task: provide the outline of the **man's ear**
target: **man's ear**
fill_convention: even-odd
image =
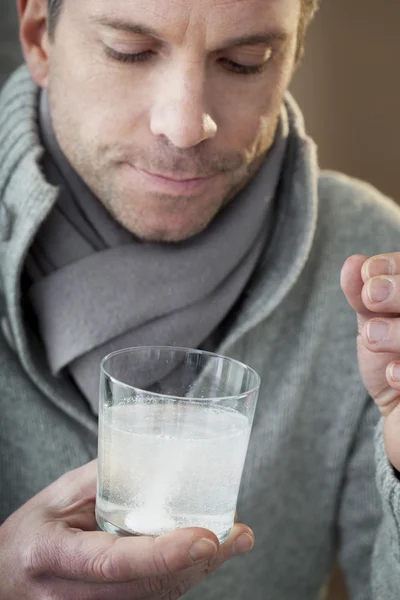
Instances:
[[[38,85],[42,87],[47,87],[48,83],[49,63],[49,43],[47,27],[47,0],[17,0],[17,6],[20,25],[19,30],[20,40],[24,57],[33,78]]]

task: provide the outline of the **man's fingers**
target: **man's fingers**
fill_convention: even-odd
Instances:
[[[349,304],[357,314],[368,316],[369,314],[362,300],[362,291],[364,286],[364,282],[361,275],[361,271],[364,264],[368,259],[368,257],[363,255],[353,255],[344,264],[341,273],[341,278],[340,282],[343,291]]]
[[[397,353],[400,349],[400,318],[392,318],[380,317],[378,318],[369,319],[360,332],[363,344],[369,351],[377,353]]]
[[[363,255],[352,255],[344,264],[341,273],[340,281],[342,290],[350,306],[357,314],[358,329],[361,334],[363,328],[370,318],[378,316],[374,312],[370,311],[366,306],[363,299],[364,280],[362,274],[363,268],[365,271],[365,265],[369,260],[367,256]]]
[[[388,314],[389,313],[393,315],[400,313],[400,252],[396,252],[383,255],[378,255],[368,259],[364,262],[361,268],[361,277],[364,285],[361,296],[364,307],[372,313]]]
[[[215,557],[211,560],[209,572],[213,572],[225,562],[235,556],[238,556],[250,552],[254,546],[255,540],[254,535],[251,529],[245,525],[236,523],[233,528],[228,539],[221,545],[219,550]]]
[[[173,574],[186,569],[197,563],[213,559],[218,550],[218,540],[210,531],[196,528],[179,530],[175,532],[158,538],[142,537],[131,537],[119,538],[113,535],[101,532],[87,532],[71,529],[65,521],[44,523],[29,552],[29,567],[35,575],[52,575],[59,578],[98,583],[125,583],[141,579]]]
[[[396,298],[395,292],[384,302],[374,302],[371,290],[374,288],[375,293],[382,296],[382,291],[378,291],[380,277],[374,276],[381,271],[393,270],[396,267],[384,266],[392,263],[379,256],[371,258],[361,255],[354,255],[347,260],[344,265],[341,272],[341,286],[344,293],[349,304],[357,314],[360,333],[368,321],[380,315],[386,317],[394,316],[400,312],[400,297]],[[395,283],[398,289],[400,285],[400,276]],[[386,290],[388,284],[382,283],[382,287]],[[398,260],[400,263],[400,253],[398,253]]]
[[[400,275],[396,275],[392,276],[380,276],[374,277],[368,280],[363,287],[362,294],[362,299],[366,309],[373,313],[398,314],[400,311]]]
[[[390,254],[377,255],[370,258],[363,264],[361,273],[364,284],[371,278],[382,275],[393,275],[400,274],[400,252],[388,253]]]

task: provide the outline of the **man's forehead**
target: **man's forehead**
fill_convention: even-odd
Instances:
[[[87,0],[81,4],[81,0],[74,0],[73,3],[81,7],[85,6],[85,11],[93,21],[125,22],[134,24],[139,23],[151,29],[167,35],[173,34],[177,39],[190,35],[195,37],[204,35],[208,43],[212,45],[231,38],[254,34],[264,31],[291,33],[297,30],[300,14],[301,0]]]

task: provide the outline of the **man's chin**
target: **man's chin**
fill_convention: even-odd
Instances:
[[[154,227],[132,226],[128,228],[140,241],[150,243],[180,243],[195,237],[207,229],[210,222],[208,222],[201,225],[184,228],[168,228],[164,226]]]
[[[122,214],[118,211],[112,210],[111,212],[116,221],[141,241],[151,243],[178,243],[192,238],[206,230],[215,217],[219,210],[213,212],[208,218],[196,219],[184,219],[182,215],[167,215],[164,219],[157,215],[154,219],[143,217],[132,218],[132,215],[126,214]]]
[[[217,200],[209,198],[189,199],[181,198],[180,200],[168,198],[149,198],[139,203],[120,194],[113,197],[126,198],[117,205],[106,205],[112,215],[122,226],[144,242],[158,242],[175,243],[190,239],[204,231],[216,217],[225,204],[222,198]]]

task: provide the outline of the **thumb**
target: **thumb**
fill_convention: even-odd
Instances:
[[[145,537],[121,537],[101,532],[87,532],[71,529],[62,521],[54,521],[44,524],[35,537],[34,546],[30,551],[32,568],[36,576],[44,575],[58,578],[97,584],[127,583],[141,579],[171,575],[189,568],[195,564],[209,560],[215,556],[219,547],[217,537],[208,530],[195,528],[189,529],[181,529],[157,538]]]

